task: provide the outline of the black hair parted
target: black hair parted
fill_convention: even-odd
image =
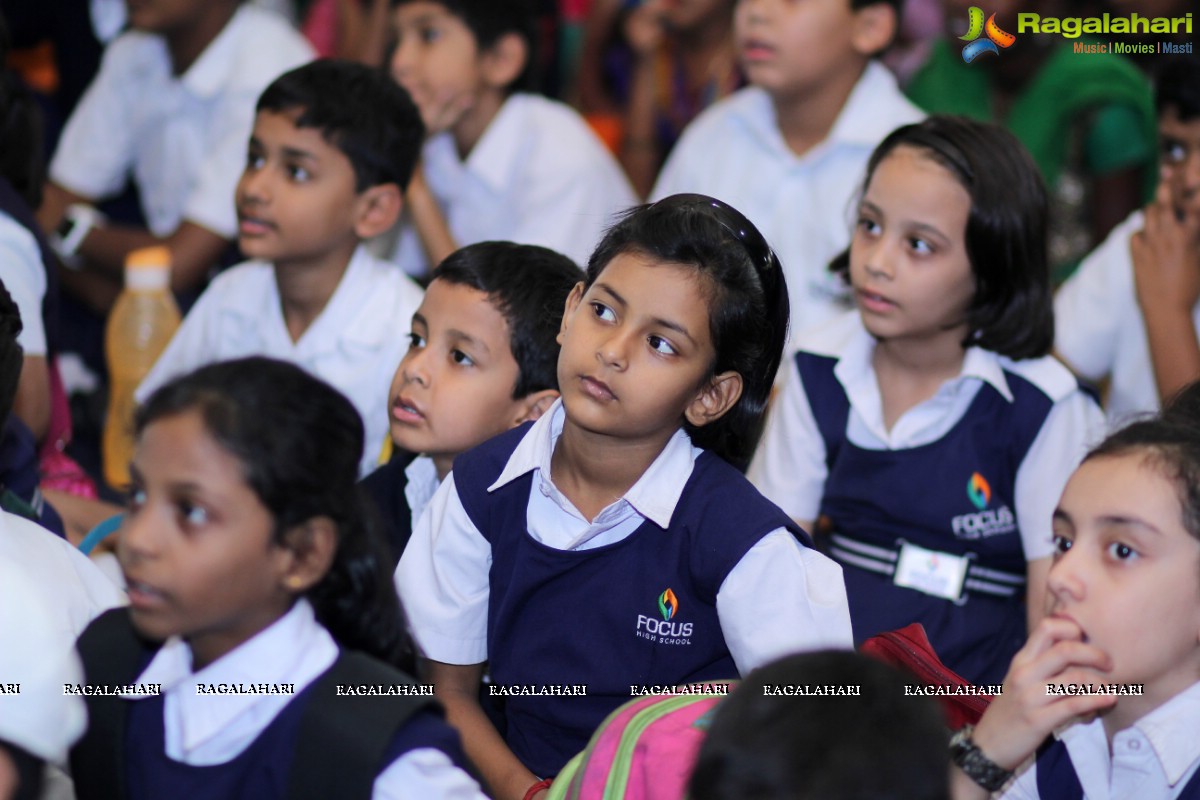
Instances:
[[[19,309],[4,284],[0,280],[0,423],[11,413],[17,390],[23,365],[23,349],[18,342],[18,337],[24,328]]]
[[[459,249],[443,260],[431,275],[431,281],[441,280],[451,284],[468,286],[486,294],[489,300],[504,317],[508,326],[510,348],[520,370],[513,392],[513,399],[519,399],[539,391],[558,388],[557,363],[560,349],[557,338],[566,301],[573,287],[585,278],[582,270],[568,257],[545,247],[502,241],[475,243]]]
[[[968,333],[962,347],[977,346],[1017,360],[1048,355],[1055,335],[1047,247],[1047,195],[1041,175],[1027,150],[1012,134],[997,125],[951,115],[933,115],[923,121],[897,128],[876,147],[868,162],[860,196],[865,193],[879,164],[900,146],[916,149],[948,170],[968,192],[971,202],[965,234],[966,251],[976,283],[975,296],[967,312]],[[829,267],[849,282],[849,251],[835,258]]]
[[[910,680],[892,667],[852,651],[822,651],[789,656],[752,671],[717,707],[690,779],[687,796],[693,800],[824,800],[829,797],[844,800],[946,800],[949,796],[948,734],[941,710],[930,697],[905,695]],[[857,695],[817,696],[768,694],[766,688],[791,686],[857,686]]]
[[[387,545],[357,479],[364,438],[363,423],[351,402],[334,388],[291,363],[259,356],[212,364],[170,381],[153,393],[135,415],[135,431],[139,437],[154,421],[190,411],[198,412],[209,435],[241,463],[244,480],[271,514],[275,523],[274,540],[282,545],[289,531],[316,517],[328,517],[337,525],[337,550],[329,572],[306,593],[321,623],[343,647],[367,653],[398,667],[412,670],[412,647],[392,579]]]
[[[698,428],[685,421],[684,426],[696,445],[711,450],[738,468],[746,467],[761,434],[765,412],[787,338],[789,303],[783,272],[778,258],[756,227],[740,212],[720,200],[700,194],[679,194],[626,210],[607,231],[589,260],[585,286],[590,287],[613,258],[625,253],[640,253],[664,263],[693,266],[712,288],[709,306],[710,332],[716,355],[710,376],[732,370],[742,375],[743,391],[737,403],[719,419]]]
[[[327,141],[346,155],[353,167],[356,178],[356,191],[361,192],[377,184],[396,183],[402,191],[406,189],[418,161],[425,131],[419,112],[408,93],[381,70],[346,60],[318,59],[285,73],[270,84],[259,98],[256,110],[283,113],[300,111],[294,122],[298,128],[317,128]]]
[[[533,88],[535,67],[538,62],[537,48],[539,40],[537,8],[533,0],[392,0],[393,8],[412,2],[432,2],[441,6],[463,22],[470,30],[480,51],[489,49],[507,34],[515,34],[520,37],[526,47],[527,55],[525,64],[521,72],[507,89],[508,91],[527,90]]]
[[[1155,98],[1157,115],[1162,116],[1166,109],[1173,109],[1181,121],[1189,121],[1200,116],[1200,54],[1194,53],[1174,56],[1159,65],[1155,82]]]

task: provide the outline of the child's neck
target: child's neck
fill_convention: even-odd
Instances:
[[[354,246],[329,257],[318,263],[275,262],[274,270],[284,320],[289,336],[294,343],[299,340],[325,308],[335,292],[347,270],[357,244],[356,239]]]
[[[186,72],[229,23],[238,8],[238,3],[230,3],[222,1],[211,3],[211,10],[193,25],[187,26],[185,30],[168,32],[164,37],[171,61],[173,74],[178,76]]]
[[[663,436],[632,440],[587,431],[574,424],[567,417],[551,458],[551,471],[554,484],[587,520],[592,521],[605,508],[622,497],[637,482],[663,450],[673,434],[670,430]]]
[[[481,94],[474,105],[466,112],[452,130],[452,134],[460,160],[465,161],[497,115],[507,99],[507,95],[502,90],[486,89]]]
[[[778,128],[789,149],[797,156],[802,156],[826,140],[852,92],[868,65],[864,62],[861,70],[843,70],[808,90],[786,95],[773,95],[772,99]]]
[[[872,364],[879,386],[885,427],[890,431],[901,416],[914,407],[934,396],[942,384],[960,374],[965,357],[965,351],[961,345],[963,334],[949,331],[935,339],[924,339],[917,341],[890,340],[878,341],[872,355]]]

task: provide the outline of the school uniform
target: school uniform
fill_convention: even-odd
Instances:
[[[633,487],[589,522],[553,484],[549,464],[566,415],[560,400],[539,419],[508,432],[459,457],[420,520],[396,572],[397,585],[416,640],[428,658],[450,664],[488,664],[493,685],[587,685],[587,696],[505,697],[503,734],[514,753],[537,775],[553,775],[581,748],[605,716],[628,698],[631,685],[733,678],[780,656],[801,650],[851,646],[851,635],[842,578],[837,565],[807,546],[808,538],[721,459],[693,445],[685,432],[679,430]]]
[[[387,464],[381,466],[360,482],[378,510],[380,523],[389,542],[393,556],[393,568],[398,562],[410,539],[415,523],[428,505],[440,482],[432,459],[397,450]]]
[[[1101,720],[1073,724],[1058,732],[1040,749],[1033,763],[1018,776],[1001,796],[1003,800],[1120,800],[1127,797],[1145,800],[1200,799],[1200,739],[1195,734],[1200,714],[1200,683],[1196,683],[1112,738],[1111,749]]]
[[[389,428],[387,403],[391,377],[409,345],[409,321],[421,302],[423,291],[393,264],[375,259],[361,246],[356,249],[333,295],[299,340],[293,341],[286,327],[273,265],[263,261],[247,261],[217,276],[188,313],[182,325],[135,393],[139,403],[170,379],[210,363],[254,355],[267,356],[295,363],[338,389],[354,404],[365,425],[365,442],[359,473],[365,475],[375,468]]]
[[[803,340],[801,350],[791,359],[786,384],[770,415],[766,433],[748,473],[752,483],[796,520],[818,520],[817,530],[832,528],[831,553],[844,567],[856,640],[921,621],[942,661],[974,683],[999,684],[1026,636],[1025,563],[1052,555],[1051,517],[1065,483],[1085,453],[1103,435],[1103,415],[1065,367],[1051,358],[1014,361],[976,347],[966,350],[961,373],[943,384],[934,396],[909,410],[888,429],[884,423],[878,382],[871,365],[875,342],[853,311]]]
[[[134,800],[174,796],[217,799],[312,796],[312,786],[296,786],[298,773],[313,781],[333,780],[341,766],[336,759],[357,755],[336,752],[363,727],[376,725],[370,716],[375,711],[389,726],[375,775],[341,775],[345,798],[364,791],[372,798],[483,798],[476,783],[458,766],[464,761],[456,733],[443,722],[433,698],[380,696],[365,704],[347,697],[342,704],[326,677],[352,659],[359,671],[386,685],[407,682],[402,674],[366,657],[342,654],[328,631],[316,621],[312,606],[303,598],[276,622],[213,663],[193,672],[189,646],[177,636],[157,647],[137,639],[126,615],[101,618],[79,641],[88,682],[131,686],[159,684],[160,694],[133,692],[114,698],[88,698],[93,727],[71,754],[81,798],[125,796]],[[216,688],[240,685],[290,686],[292,693],[250,694],[211,693]],[[320,708],[315,729],[312,716]]]
[[[450,231],[460,246],[491,240],[503,240],[548,247],[584,266],[614,214],[638,201],[619,164],[579,114],[565,104],[537,95],[520,93],[508,97],[466,159],[461,159],[449,131],[430,138],[421,151],[425,180],[443,212]],[[412,275],[425,275],[431,270],[414,228],[407,223],[402,226],[394,259]]]
[[[44,264],[42,252],[33,232],[12,215],[2,202],[6,190],[12,191],[5,180],[0,177],[0,279],[17,307],[21,317],[22,329],[16,340],[26,356],[47,356],[47,334],[43,321],[43,311],[47,298],[51,273]]]
[[[125,32],[106,49],[98,73],[67,122],[50,166],[50,180],[83,197],[101,199],[118,194],[132,171],[149,231],[158,236],[168,235],[185,219],[231,240],[237,231],[233,192],[245,163],[246,144],[252,129],[258,95],[279,75],[312,59],[312,50],[302,36],[280,16],[244,4],[183,75],[176,76],[162,36],[139,31]]]
[[[839,303],[847,294],[841,280],[827,271],[829,261],[848,246],[855,213],[853,199],[862,184],[868,157],[881,140],[896,127],[919,121],[926,115],[904,97],[888,69],[871,61],[847,99],[825,140],[799,157],[788,146],[779,129],[772,99],[762,88],[748,87],[709,107],[688,126],[663,167],[650,198],[655,199],[682,192],[697,192],[716,197],[735,207],[754,223],[777,253],[785,271],[790,299],[792,342],[801,329],[824,322],[845,307]]]
[[[1140,413],[1156,413],[1160,406],[1143,315],[1137,300],[1129,239],[1144,227],[1144,215],[1138,210],[1113,229],[1103,243],[1084,259],[1077,270],[1055,295],[1055,348],[1068,365],[1084,378],[1095,381],[1110,378],[1106,410],[1110,420],[1116,423]],[[1192,310],[1193,323],[1200,331],[1200,306],[1200,302]]]

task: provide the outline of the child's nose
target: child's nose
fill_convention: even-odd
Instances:
[[[895,251],[894,244],[886,237],[879,237],[874,242],[864,245],[864,257],[866,269],[871,275],[889,279],[894,277],[895,271],[894,267]]]
[[[615,330],[599,344],[597,356],[601,363],[618,369],[623,368],[627,364],[630,335],[620,330]]]
[[[260,201],[268,199],[270,195],[269,184],[265,169],[248,169],[243,174],[239,187],[239,192],[243,198],[254,199]]]
[[[128,564],[153,556],[157,549],[155,532],[157,527],[149,520],[150,515],[143,509],[136,512],[127,512],[122,521],[117,533],[117,547],[121,562]]]
[[[1051,566],[1047,576],[1047,589],[1052,598],[1060,602],[1069,600],[1074,601],[1082,600],[1085,594],[1086,583],[1081,556],[1070,549],[1058,556]]]
[[[390,71],[393,78],[399,82],[411,72],[415,63],[415,48],[403,37],[396,45],[392,53],[390,64]]]
[[[403,359],[401,367],[404,378],[407,383],[417,383],[423,386],[429,386],[429,375],[427,359],[428,347],[411,350]]]

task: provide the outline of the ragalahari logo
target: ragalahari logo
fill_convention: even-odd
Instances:
[[[982,511],[987,507],[991,499],[991,491],[990,486],[984,477],[980,473],[976,472],[971,475],[968,482],[967,489],[967,494],[971,502],[978,510]]]
[[[969,10],[969,28],[967,33],[959,38],[967,43],[962,52],[963,60],[968,64],[984,53],[999,54],[999,49],[1010,47],[1015,41],[1016,37],[1000,28],[995,21],[995,14],[990,15],[985,22],[983,9],[972,6]],[[986,38],[979,38],[986,33]]]
[[[668,587],[658,598],[658,603],[659,609],[665,621],[669,621],[675,616],[679,606],[678,600],[674,592]]]

